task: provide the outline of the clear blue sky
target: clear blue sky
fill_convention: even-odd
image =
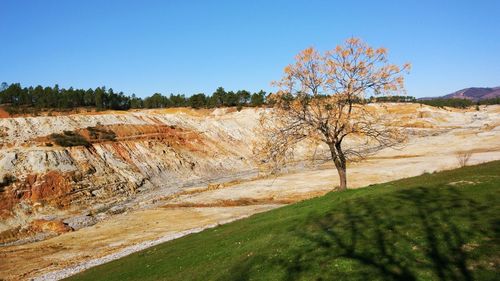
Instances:
[[[445,94],[468,86],[500,86],[500,1],[418,1],[154,1],[112,1],[0,0],[0,81],[21,83],[25,85],[52,85],[57,83],[62,87],[93,88],[103,85],[125,93],[146,96],[155,92],[192,94],[197,92],[212,93],[218,85],[230,90],[245,89],[256,91],[260,89],[271,91],[270,81],[280,79],[284,65],[291,63],[296,52],[313,45],[321,50],[332,48],[350,36],[360,37],[373,46],[383,46],[389,49],[390,60],[396,63],[411,62],[414,67],[407,80],[408,94],[419,97]]]

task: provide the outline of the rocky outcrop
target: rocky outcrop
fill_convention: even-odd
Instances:
[[[92,217],[104,212],[117,212],[110,209],[118,204],[132,203],[139,196],[147,196],[148,191],[157,190],[166,195],[174,193],[183,187],[225,176],[229,177],[252,172],[254,166],[250,158],[253,137],[252,130],[258,116],[253,109],[226,114],[220,110],[201,114],[187,110],[173,114],[159,110],[95,115],[79,115],[48,117],[5,118],[0,120],[3,136],[0,140],[0,179],[7,179],[1,184],[0,197],[0,231],[21,227],[27,227],[31,221],[48,217],[64,219],[78,215],[89,209]],[[74,132],[89,140],[90,146],[61,147],[50,138],[52,134],[60,134],[66,131]]]
[[[69,226],[58,220],[57,220],[36,219],[32,221],[30,226],[33,231],[38,232],[54,232],[58,234],[68,232],[72,230]]]

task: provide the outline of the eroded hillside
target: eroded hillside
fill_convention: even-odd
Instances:
[[[160,187],[165,194],[174,193],[182,187],[222,177],[229,177],[252,172],[253,167],[249,159],[251,152],[252,130],[258,116],[253,109],[226,114],[224,109],[211,112],[197,112],[189,110],[149,110],[138,112],[121,112],[92,115],[77,115],[50,117],[0,118],[0,177],[3,181],[0,203],[1,231],[27,226],[34,218],[49,220],[62,219],[86,209],[88,220],[100,213],[120,211],[111,209],[118,202],[130,201],[138,194]],[[74,132],[84,137],[90,144],[68,147],[57,145],[52,134],[64,134],[64,132]],[[77,228],[80,221],[68,222],[70,227]]]
[[[0,196],[0,222],[1,243],[10,243],[37,235],[37,239],[91,225],[108,216],[154,203],[157,198],[165,198],[187,187],[252,177],[256,176],[256,165],[252,155],[253,146],[258,137],[254,132],[262,109],[245,109],[240,112],[233,109],[202,110],[171,109],[122,112],[110,112],[47,117],[0,118],[0,179],[3,179]],[[493,138],[498,140],[500,119],[498,107],[484,107],[479,111],[470,110],[440,109],[414,104],[389,104],[375,106],[394,119],[393,125],[405,127],[410,135],[409,145],[403,154],[416,155],[430,153],[441,146],[444,150],[448,141],[460,142],[454,146],[455,150],[472,151],[491,150],[490,146],[484,147],[480,142],[487,142]],[[75,134],[84,138],[83,142],[69,147],[57,140],[54,133],[64,137]],[[430,136],[439,143],[421,144],[424,137]],[[289,198],[283,198],[282,203],[294,201]],[[389,150],[385,154],[397,153]],[[200,205],[209,203],[196,202]]]

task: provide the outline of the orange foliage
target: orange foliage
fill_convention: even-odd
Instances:
[[[323,141],[330,149],[332,159],[338,169],[341,180],[341,188],[345,188],[345,172],[347,160],[362,159],[366,154],[382,148],[392,146],[402,141],[402,133],[387,126],[388,122],[381,116],[364,106],[366,96],[399,93],[404,92],[404,79],[403,74],[410,69],[409,63],[402,66],[387,63],[387,48],[372,48],[358,38],[349,38],[344,44],[322,54],[310,46],[295,57],[295,62],[285,67],[285,73],[281,80],[272,83],[280,89],[268,98],[274,106],[273,111],[261,120],[262,130],[266,140],[259,153],[265,156],[264,163],[282,164],[286,161],[288,152],[299,142],[306,139],[318,143]],[[361,148],[342,148],[342,142],[347,136],[366,140]],[[365,144],[374,144],[371,148]]]

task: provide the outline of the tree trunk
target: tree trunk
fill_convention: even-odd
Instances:
[[[339,143],[335,143],[337,144],[328,144],[331,152],[332,159],[334,163],[338,173],[339,177],[339,186],[338,191],[342,191],[347,189],[347,179],[346,164],[346,160],[343,153],[341,149],[341,144]]]
[[[346,168],[344,167],[336,167],[339,175],[340,183],[338,190],[341,191],[346,190],[347,188],[347,179]]]

